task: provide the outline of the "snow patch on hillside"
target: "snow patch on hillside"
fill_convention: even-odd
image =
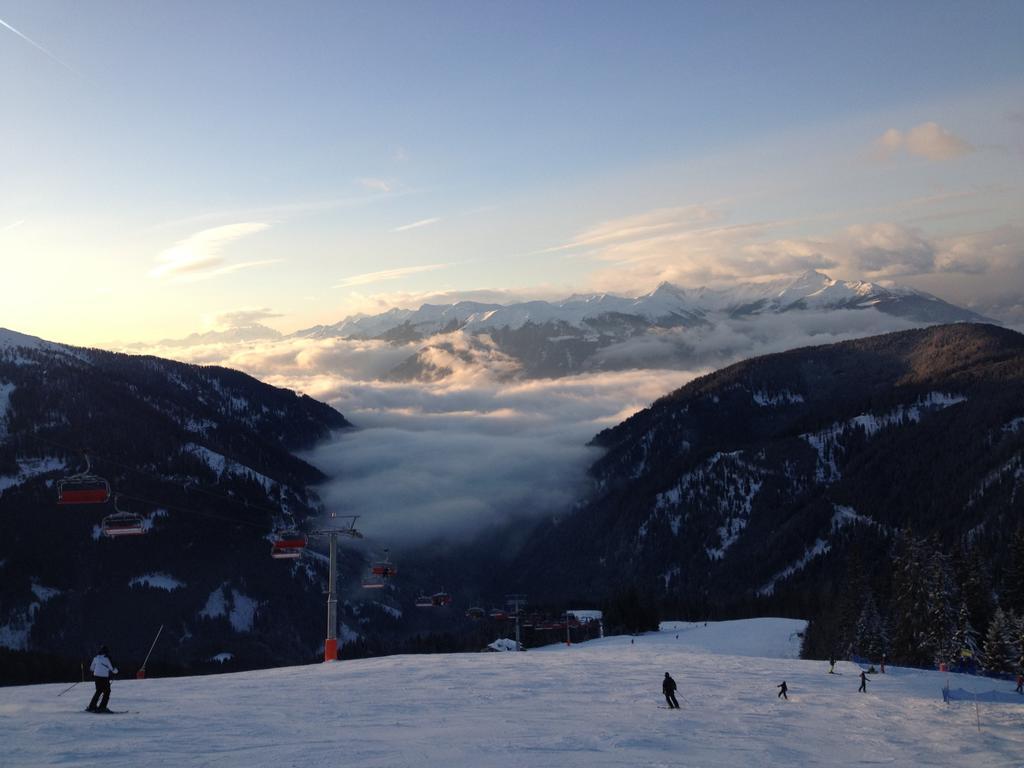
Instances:
[[[15,486],[20,485],[37,476],[66,469],[66,463],[61,459],[49,457],[26,459],[18,461],[19,471],[17,475],[0,475],[0,496],[6,490]]]
[[[33,581],[31,585],[31,590],[36,597],[39,603],[44,603],[62,593],[62,591],[58,589],[44,586],[37,582]]]
[[[748,522],[754,500],[768,475],[766,470],[744,458],[742,450],[728,453],[715,453],[694,469],[687,472],[671,487],[656,495],[651,513],[637,531],[640,538],[645,538],[651,525],[658,517],[666,520],[674,536],[678,536],[683,529],[689,508],[716,509],[721,523],[717,529],[718,542],[704,549],[709,559],[721,559],[738,538]]]
[[[29,644],[29,639],[36,615],[43,604],[60,594],[62,590],[44,586],[33,580],[30,586],[36,599],[23,610],[15,610],[8,614],[6,623],[0,625],[0,647],[4,647],[14,650],[28,650]]]
[[[758,596],[769,596],[773,593],[778,582],[786,579],[805,568],[812,560],[829,552],[831,548],[830,544],[822,539],[818,538],[813,545],[806,550],[801,558],[774,575],[761,587],[757,591]]]
[[[215,421],[203,418],[202,419],[190,418],[183,424],[184,430],[205,436],[209,430],[216,428],[219,425]]]
[[[673,567],[661,574],[661,578],[663,582],[665,591],[668,591],[673,581],[677,580],[681,573],[681,568],[677,566]]]
[[[1015,418],[1003,425],[1002,430],[1004,432],[1017,432],[1024,428],[1024,416]]]
[[[257,482],[269,493],[277,483],[271,478],[257,471],[246,465],[237,462],[218,452],[194,443],[187,443],[182,446],[182,451],[193,455],[199,458],[220,478],[226,475],[245,478]]]
[[[7,623],[0,625],[0,647],[16,650],[28,650],[28,639],[32,628],[33,618],[31,611],[15,611],[9,615]]]
[[[158,508],[143,516],[142,529],[148,533],[154,529],[156,520],[163,517],[167,517],[169,513],[165,508]]]
[[[386,604],[378,602],[372,603],[394,619],[400,619],[403,614],[401,610]]]
[[[0,328],[0,350],[5,350],[21,348],[39,350],[58,347],[59,346],[45,341],[37,337],[31,336],[13,331],[6,328]]]
[[[1012,480],[1014,484],[1012,500],[1016,499],[1017,491],[1024,482],[1024,453],[1017,452],[1001,465],[988,473],[971,493],[966,506],[970,507],[980,502],[990,489],[997,484],[1007,480]]]
[[[787,579],[805,568],[814,559],[828,553],[832,547],[828,541],[818,538],[812,546],[806,549],[802,557],[774,575],[756,591],[759,596],[768,596],[773,594],[778,583]],[[838,532],[843,528],[851,525],[862,524],[880,528],[879,524],[870,518],[860,514],[852,507],[837,504],[833,504],[833,513],[830,529],[832,533]]]
[[[141,586],[168,591],[173,591],[185,587],[185,583],[164,572],[155,572],[134,577],[129,582],[129,586]]]
[[[846,526],[858,523],[876,526],[876,522],[870,518],[860,514],[852,507],[837,504],[833,504],[834,513],[832,519],[831,526],[833,531],[837,531]]]
[[[800,394],[794,393],[787,389],[785,389],[779,392],[773,393],[763,390],[759,390],[752,393],[752,397],[755,404],[762,407],[766,407],[790,404],[798,404],[804,402],[804,397]]]
[[[251,632],[259,602],[231,587],[225,583],[210,593],[206,603],[199,615],[208,618],[227,617],[232,627],[237,632],[242,633]]]
[[[7,433],[7,422],[10,409],[10,397],[16,388],[13,383],[5,382],[0,382],[0,438],[4,437]]]
[[[883,414],[861,414],[845,421],[836,423],[816,432],[800,434],[800,438],[810,445],[818,455],[815,475],[817,482],[826,484],[838,481],[841,477],[838,462],[844,450],[844,441],[853,430],[862,430],[867,438],[871,438],[883,430],[920,422],[923,412],[943,409],[965,401],[966,397],[958,394],[931,392],[909,405],[900,405]]]

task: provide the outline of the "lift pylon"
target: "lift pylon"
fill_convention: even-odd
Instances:
[[[348,527],[326,529],[314,531],[309,535],[316,536],[329,536],[329,577],[327,607],[327,632],[325,641],[324,656],[324,662],[337,660],[338,645],[337,640],[337,542],[338,536],[346,536],[350,538],[362,538],[362,534],[354,526],[359,516],[344,516],[337,518],[332,513],[332,519],[344,519],[351,521]]]

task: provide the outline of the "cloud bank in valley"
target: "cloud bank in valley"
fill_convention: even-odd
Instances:
[[[361,523],[366,535],[404,545],[464,539],[486,529],[568,511],[586,490],[586,469],[600,454],[585,444],[599,430],[616,422],[692,377],[691,371],[633,371],[517,383],[477,382],[472,386],[343,382],[329,400],[361,427],[310,453],[310,460],[335,478],[320,490],[328,508],[363,515]]]
[[[237,345],[221,343],[166,350],[170,356],[240,368],[270,383],[295,389],[332,404],[358,427],[309,453],[307,458],[332,478],[320,489],[327,508],[341,514],[359,514],[366,535],[399,548],[445,540],[461,541],[493,527],[566,513],[589,489],[586,470],[600,452],[586,445],[599,430],[615,424],[698,375],[740,359],[806,345],[819,344],[913,327],[908,321],[870,311],[839,311],[830,313],[794,312],[640,336],[602,350],[595,362],[607,370],[557,379],[519,380],[510,375],[509,359],[501,355],[449,356],[443,361],[453,372],[437,383],[382,381],[388,372],[424,345],[336,339],[285,338]],[[442,338],[459,346],[459,333]]]

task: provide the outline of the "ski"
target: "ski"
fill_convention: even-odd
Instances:
[[[140,711],[122,710],[110,710],[103,712],[98,711],[82,710],[83,713],[101,715],[134,714],[140,714]]]

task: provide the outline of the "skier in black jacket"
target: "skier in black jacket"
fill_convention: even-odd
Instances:
[[[666,671],[663,683],[663,693],[670,709],[678,709],[680,706],[676,698],[675,693],[677,686],[673,678]]]
[[[862,670],[860,674],[860,685],[857,692],[866,692],[866,673]]]
[[[788,700],[787,692],[789,688],[784,680],[781,684],[782,685],[776,686],[780,689],[777,698],[781,697]]]

